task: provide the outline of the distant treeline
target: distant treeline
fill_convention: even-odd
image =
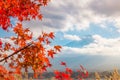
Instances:
[[[43,79],[47,78],[51,78],[55,76],[53,72],[46,72],[41,75],[37,77],[40,78],[45,78]],[[110,71],[106,71],[102,72],[98,72],[101,78],[105,78],[103,77],[108,76],[112,74]],[[95,72],[90,72],[89,75],[88,79],[89,78],[95,79]],[[77,72],[73,72],[72,76],[73,78],[77,78],[79,73]],[[33,78],[33,73],[28,73],[28,78],[32,78],[31,77]],[[24,75],[23,76],[24,78]]]

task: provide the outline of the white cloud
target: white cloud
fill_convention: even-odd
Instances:
[[[43,15],[43,20],[41,21],[35,20],[37,21],[24,22],[24,26],[30,27],[30,28],[36,36],[40,35],[40,32],[43,31],[49,32],[52,31],[61,31],[78,30],[83,30],[89,28],[91,22],[98,25],[104,28],[104,27],[108,27],[110,26],[106,25],[106,21],[114,23],[114,24],[118,29],[118,33],[120,30],[120,19],[119,15],[120,11],[119,10],[120,8],[119,3],[120,1],[118,0],[100,0],[102,1],[96,0],[52,0],[46,7],[42,7],[41,12]]]
[[[80,54],[95,55],[101,55],[105,56],[108,55],[109,56],[113,56],[120,55],[120,45],[119,47],[120,43],[120,38],[111,39],[107,39],[102,37],[98,35],[93,35],[94,41],[94,42],[90,44],[85,46],[82,48],[76,48],[64,46],[63,48],[63,52],[61,53],[75,54],[75,53]]]
[[[70,40],[77,41],[81,40],[81,38],[79,36],[75,35],[71,35],[65,34],[64,37],[65,38]]]
[[[28,22],[24,22],[24,26],[30,27],[31,29],[35,34],[36,35],[38,35],[41,30],[46,31],[65,31],[77,29],[82,30],[80,29],[85,29],[90,26],[89,25],[90,22],[89,21],[91,17],[92,19],[91,15],[92,15],[91,11],[87,10],[86,8],[87,4],[92,0],[85,0],[87,1],[82,0],[78,0],[74,1],[70,0],[52,0],[47,7],[44,7],[41,9],[44,17],[42,21],[37,21],[39,20]],[[77,2],[77,6],[76,4]]]
[[[104,17],[101,17],[105,19],[103,20],[114,23],[115,27],[118,28],[118,33],[120,30],[120,16],[119,18],[120,10],[120,4],[119,6],[120,1],[118,0],[105,0],[97,1],[99,0],[95,0],[91,1],[88,7],[90,11],[91,10],[94,14],[98,15],[93,17],[102,16]],[[101,23],[101,20],[100,21]]]

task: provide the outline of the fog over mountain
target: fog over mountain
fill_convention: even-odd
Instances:
[[[56,59],[52,60],[53,66],[53,68],[62,70],[65,68],[60,66],[60,61],[65,61],[67,63],[68,67],[70,67],[75,70],[78,69],[79,69],[79,65],[81,64],[82,65],[89,71],[99,71],[114,70],[112,69],[116,68],[120,69],[120,61],[119,63],[120,59],[118,55],[118,57],[114,56],[104,56],[90,55],[83,55],[73,54],[69,54],[69,58],[67,55],[63,56],[59,57],[61,56],[54,58]]]
[[[86,53],[87,54],[78,54],[69,52],[67,53],[62,53],[64,54],[59,53],[57,57],[56,56],[54,60],[51,60],[53,64],[53,68],[59,69],[62,70],[65,68],[60,66],[60,61],[65,61],[67,63],[68,67],[70,67],[75,70],[76,69],[80,68],[79,67],[79,65],[83,65],[84,67],[90,71],[99,71],[114,70],[112,69],[116,68],[120,69],[120,61],[119,63],[120,59],[119,56],[115,56],[103,55],[90,55]],[[80,41],[73,41],[69,42],[65,45],[63,45],[69,47],[74,48],[79,48],[86,47],[84,46],[91,44],[89,43],[93,43],[94,41],[93,37],[91,35],[87,35],[87,36],[82,37]]]

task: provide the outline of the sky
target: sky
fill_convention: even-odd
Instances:
[[[86,69],[93,70],[97,70],[98,68],[102,70],[105,69],[112,69],[115,67],[120,67],[120,40],[120,4],[119,6],[120,0],[100,0],[102,1],[96,0],[51,0],[51,2],[46,7],[42,7],[41,12],[43,14],[43,18],[42,21],[37,20],[33,20],[28,22],[27,21],[23,22],[23,26],[25,27],[29,27],[34,34],[34,38],[40,35],[41,31],[50,32],[52,32],[51,31],[55,33],[55,39],[53,40],[51,45],[55,45],[57,44],[62,46],[62,48],[61,53],[58,54],[53,62],[53,64],[57,64],[57,61],[63,60],[67,62],[70,67],[75,68],[81,64],[88,68]],[[12,32],[8,33],[0,29],[0,36],[3,40],[4,39],[12,35],[14,35]],[[71,64],[75,63],[74,64],[74,65]]]

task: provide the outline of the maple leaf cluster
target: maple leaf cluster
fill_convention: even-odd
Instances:
[[[72,69],[67,67],[66,63],[62,61],[61,64],[61,65],[65,67],[65,71],[61,71],[57,70],[54,71],[55,77],[56,79],[61,80],[75,80],[72,78],[73,70]],[[89,76],[88,71],[81,65],[80,64],[80,69],[76,71],[79,73],[76,79],[79,80],[83,80]]]
[[[51,67],[51,63],[50,62],[49,57],[52,58],[53,58],[56,53],[59,52],[60,52],[61,46],[58,45],[54,46],[50,49],[45,48],[45,45],[49,45],[50,43],[49,39],[53,39],[54,38],[54,34],[53,32],[47,33],[42,33],[42,35],[41,35],[35,40],[33,40],[32,35],[32,34],[28,28],[23,29],[22,24],[17,24],[16,27],[15,26],[13,30],[17,36],[15,37],[11,37],[12,42],[13,40],[14,46],[11,46],[11,44],[7,42],[3,44],[5,45],[4,46],[1,51],[2,52],[5,54],[1,54],[1,55],[0,59],[1,58],[7,62],[5,63],[8,63],[10,68],[15,70],[16,72],[16,69],[19,74],[22,72],[20,71],[23,67],[24,68],[26,72],[27,72],[30,67],[33,71],[35,76],[33,77],[37,77],[37,74],[40,73],[41,73],[47,70],[47,67]],[[11,55],[9,55],[5,53],[3,52],[8,51],[15,52]]]
[[[0,0],[0,27],[2,27],[5,31],[8,27],[12,27],[11,20],[9,19],[14,18],[16,18],[19,23],[20,20],[20,22],[28,20],[35,19],[37,18],[41,20],[42,18],[42,14],[40,12],[41,5],[42,6],[48,5],[46,4],[50,1],[48,0]]]
[[[22,25],[22,21],[28,21],[32,19],[37,19],[37,17],[40,21],[42,19],[42,15],[40,12],[41,5],[42,6],[46,6],[49,1],[50,0],[1,0],[0,3],[0,26],[3,30],[7,30],[9,26],[10,27],[13,28],[13,32],[17,35],[11,37],[10,40],[13,41],[14,46],[10,43],[8,42],[2,43],[2,40],[0,40],[0,62],[4,62],[7,63],[12,70],[12,71],[7,70],[4,66],[0,65],[0,75],[3,76],[3,79],[5,80],[9,80],[5,77],[7,77],[10,75],[6,75],[10,72],[16,74],[21,74],[21,69],[24,68],[26,72],[27,72],[30,67],[32,69],[34,73],[34,77],[37,77],[37,74],[47,70],[47,67],[51,67],[52,65],[50,62],[49,57],[54,58],[54,54],[55,54],[58,52],[60,52],[61,46],[57,45],[50,49],[45,48],[44,44],[45,45],[49,45],[50,43],[49,39],[53,39],[54,38],[54,34],[53,32],[47,33],[42,33],[38,38],[34,40],[32,32],[27,28],[23,28]],[[17,23],[15,27],[11,27],[13,26],[10,20],[11,18],[15,18],[17,19]],[[11,54],[5,53],[7,52],[11,52]],[[6,74],[4,78],[3,74],[3,73]],[[14,80],[13,78],[10,79]]]
[[[0,64],[0,80],[14,80],[16,78],[13,77],[13,73],[9,71],[2,66]]]
[[[33,19],[37,19],[41,20],[42,19],[42,15],[40,12],[41,6],[46,6],[49,1],[50,0],[0,0],[0,26],[3,30],[7,30],[10,27],[13,31],[15,34],[16,35],[9,38],[13,43],[8,42],[4,42],[4,44],[0,38],[0,63],[2,63],[3,62],[8,64],[9,69],[6,68],[2,65],[0,65],[0,80],[15,80],[17,79],[13,76],[16,74],[20,75],[22,74],[21,70],[24,69],[25,73],[26,72],[30,71],[27,69],[31,69],[34,73],[34,77],[37,78],[39,74],[43,73],[44,72],[48,70],[46,69],[52,66],[52,65],[50,61],[50,58],[54,59],[54,55],[61,51],[61,48],[63,48],[59,45],[52,46],[49,48],[46,47],[49,46],[50,46],[51,40],[53,40],[55,36],[54,37],[54,32],[47,33],[43,32],[42,33],[37,39],[33,38],[34,35],[32,33],[29,29],[30,28],[23,28],[22,23],[24,21],[29,21]],[[72,80],[71,76],[72,74],[72,69],[68,68],[65,62],[61,62],[61,66],[62,65],[66,67],[65,72],[55,71],[56,79],[61,80]],[[82,74],[80,75],[83,78],[87,76],[88,76],[88,72],[81,66],[81,70],[84,70]],[[13,18],[17,19],[17,22],[13,28],[13,26],[11,22],[11,18]],[[9,52],[11,53],[8,53]]]

